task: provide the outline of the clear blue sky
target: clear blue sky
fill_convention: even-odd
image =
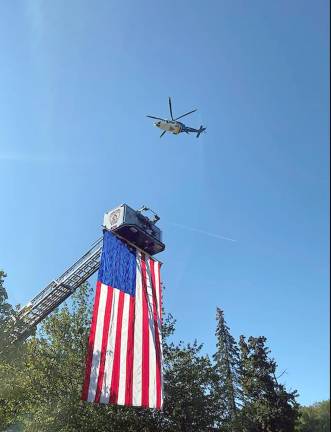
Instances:
[[[328,299],[329,267],[329,200],[328,196],[329,166],[328,0],[231,1],[91,1],[75,0],[68,1],[14,0],[0,3],[0,190],[1,194],[0,235],[0,266],[8,272],[7,285],[11,302],[24,304],[76,260],[101,233],[103,213],[123,202],[135,207],[146,204],[159,212],[167,250],[162,254],[166,309],[178,319],[176,338],[191,341],[195,338],[204,343],[204,351],[212,354],[215,350],[215,306],[223,308],[233,335],[265,335],[281,370],[287,371],[283,378],[288,387],[298,389],[301,403],[306,404],[329,397]],[[174,110],[177,115],[196,107],[200,109],[186,120],[192,127],[207,126],[207,134],[200,137],[166,135],[161,139],[146,114],[167,116],[167,96],[173,96]],[[217,236],[228,237],[237,241],[223,240]]]

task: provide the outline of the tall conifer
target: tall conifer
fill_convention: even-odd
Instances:
[[[216,330],[217,346],[217,350],[213,357],[214,358],[216,370],[218,375],[219,383],[218,389],[220,398],[223,402],[224,406],[224,423],[233,422],[236,416],[237,408],[236,400],[239,394],[238,381],[239,355],[237,343],[231,334],[224,317],[224,312],[218,307],[216,313],[217,326]]]

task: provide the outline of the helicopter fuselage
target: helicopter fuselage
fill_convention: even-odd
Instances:
[[[162,120],[155,122],[153,125],[167,132],[175,134],[179,134],[185,127],[182,123],[177,121],[169,120],[163,121]]]

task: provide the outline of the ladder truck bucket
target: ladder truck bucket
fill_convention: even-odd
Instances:
[[[103,225],[104,229],[112,231],[116,235],[137,247],[151,256],[163,251],[166,248],[162,241],[162,234],[160,228],[155,224],[160,218],[154,213],[154,219],[152,220],[143,214],[143,211],[148,211],[149,209],[143,206],[141,210],[134,210],[126,204],[122,204],[106,213],[104,217]]]

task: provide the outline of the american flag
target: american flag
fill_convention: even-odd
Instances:
[[[163,398],[162,389],[162,358],[161,319],[162,303],[160,277],[160,263],[137,249],[130,249],[110,232],[104,231],[103,248],[96,290],[86,361],[86,367],[82,395],[82,399],[91,402],[162,409]]]

